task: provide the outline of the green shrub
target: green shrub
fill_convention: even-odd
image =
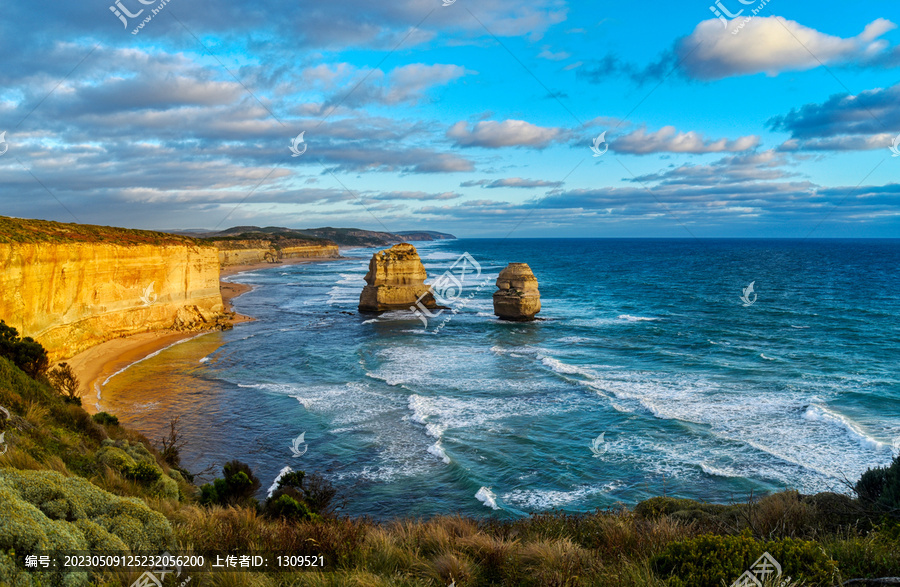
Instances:
[[[49,360],[45,349],[37,342],[30,337],[20,338],[16,329],[9,326],[4,321],[0,319],[0,356],[7,358],[20,369],[31,377],[37,379],[45,374],[49,366]]]
[[[121,473],[130,468],[136,465],[135,460],[123,450],[114,445],[104,444],[95,454],[95,458],[100,462]]]
[[[157,465],[141,461],[132,466],[127,466],[122,472],[125,477],[148,485],[157,482],[162,476],[162,471]]]
[[[268,500],[266,504],[266,515],[275,518],[283,518],[291,520],[305,520],[319,517],[312,513],[305,503],[297,500],[288,495],[283,494],[278,497]]]
[[[67,477],[53,471],[24,471],[5,468],[0,470],[0,531],[0,551],[32,552],[36,550],[95,550],[113,545],[133,550],[158,551],[172,546],[173,537],[171,525],[160,513],[152,511],[140,500],[118,497],[95,486],[83,478]]]
[[[261,486],[259,479],[254,475],[248,464],[234,460],[227,463],[223,468],[224,479],[216,479],[210,484],[206,484],[201,487],[200,503],[206,505],[216,504],[221,505],[255,505],[254,496]]]
[[[119,426],[119,421],[117,417],[106,412],[102,411],[97,413],[92,416],[92,419],[97,423],[106,426]]]
[[[837,570],[836,565],[816,543],[787,538],[763,543],[752,538],[748,533],[736,536],[703,535],[687,541],[671,543],[662,552],[651,559],[651,565],[654,571],[672,587],[718,587],[732,584],[766,552],[781,564],[784,578],[791,577],[793,581],[801,581],[809,585],[832,586]]]
[[[854,488],[861,501],[869,506],[873,506],[884,513],[896,518],[900,518],[900,455],[898,455],[889,466],[869,469],[859,479]]]
[[[276,489],[266,501],[263,510],[266,516],[277,518],[301,519],[318,518],[318,514],[328,514],[331,510],[331,503],[336,491],[329,482],[317,474],[307,475],[302,471],[294,471],[281,476]]]

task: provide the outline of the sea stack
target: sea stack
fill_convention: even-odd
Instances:
[[[369,269],[365,277],[367,284],[360,295],[359,312],[380,312],[392,310],[408,310],[418,302],[426,308],[432,309],[439,308],[428,286],[423,284],[428,275],[415,248],[412,244],[402,243],[374,254],[369,264]]]
[[[527,263],[510,263],[500,273],[496,282],[498,289],[493,295],[494,312],[501,320],[520,321],[530,321],[535,319],[535,315],[541,310],[540,295],[538,288],[538,281]]]

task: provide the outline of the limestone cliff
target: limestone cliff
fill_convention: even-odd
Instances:
[[[222,240],[209,240],[218,250],[219,265],[224,268],[229,266],[255,264],[268,262],[273,263],[288,259],[321,258],[336,258],[340,257],[337,245],[326,241],[311,241],[292,239],[285,239],[273,240],[265,238],[262,239]]]
[[[417,301],[427,308],[435,308],[439,307],[430,291],[429,287],[423,284],[428,275],[415,248],[412,244],[402,243],[374,254],[369,264],[369,269],[365,277],[366,284],[360,296],[359,312],[376,312],[401,309],[407,310],[416,305]]]
[[[537,279],[528,265],[524,263],[510,263],[500,273],[496,282],[498,289],[493,295],[494,312],[501,320],[522,321],[534,320],[536,315],[541,309],[540,297]]]
[[[52,360],[65,359],[97,343],[135,333],[170,328],[189,329],[227,326],[219,286],[218,252],[216,248],[189,238],[153,232],[0,217],[0,317],[25,336],[31,336],[45,346]]]

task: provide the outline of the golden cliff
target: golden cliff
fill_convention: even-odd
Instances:
[[[24,336],[31,336],[45,346],[52,360],[64,359],[105,340],[142,332],[173,328],[182,330],[227,327],[219,286],[218,250],[213,246],[190,238],[154,232],[0,217],[0,317]]]
[[[274,241],[266,239],[251,239],[249,240],[215,240],[209,241],[218,248],[218,256],[220,267],[225,267],[237,265],[249,265],[268,262],[273,263],[284,260],[297,259],[330,258],[339,258],[339,252],[338,247],[335,243],[285,239]]]
[[[359,312],[378,312],[390,310],[408,310],[416,305],[417,301],[427,308],[437,308],[438,306],[428,286],[424,285],[427,273],[414,246],[406,243],[401,243],[373,255],[365,279],[367,284],[361,293],[359,307]]]

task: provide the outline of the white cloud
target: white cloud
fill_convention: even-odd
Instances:
[[[469,147],[473,146],[488,148],[517,147],[527,147],[543,149],[563,134],[562,129],[553,127],[542,127],[520,120],[513,120],[509,119],[502,121],[484,121],[476,123],[470,130],[466,122],[461,121],[453,125],[447,132],[447,137],[455,140],[458,146]]]
[[[611,142],[610,146],[615,152],[634,154],[647,154],[664,152],[677,153],[691,153],[696,154],[722,152],[738,152],[745,151],[755,148],[759,143],[759,137],[755,135],[744,136],[734,140],[730,140],[723,138],[714,140],[706,138],[696,131],[678,132],[674,126],[666,126],[655,132],[648,132],[643,128],[634,131]]]
[[[700,22],[692,33],[678,44],[677,52],[687,73],[695,78],[711,80],[734,76],[762,73],[773,76],[785,71],[810,70],[823,64],[865,61],[874,58],[888,48],[888,43],[877,38],[897,27],[894,23],[885,19],[878,19],[867,25],[862,33],[855,37],[843,38],[826,34],[793,21],[773,16],[769,17],[755,17],[744,24],[743,17],[730,21],[726,29],[718,18]],[[743,23],[743,29],[736,28]]]

